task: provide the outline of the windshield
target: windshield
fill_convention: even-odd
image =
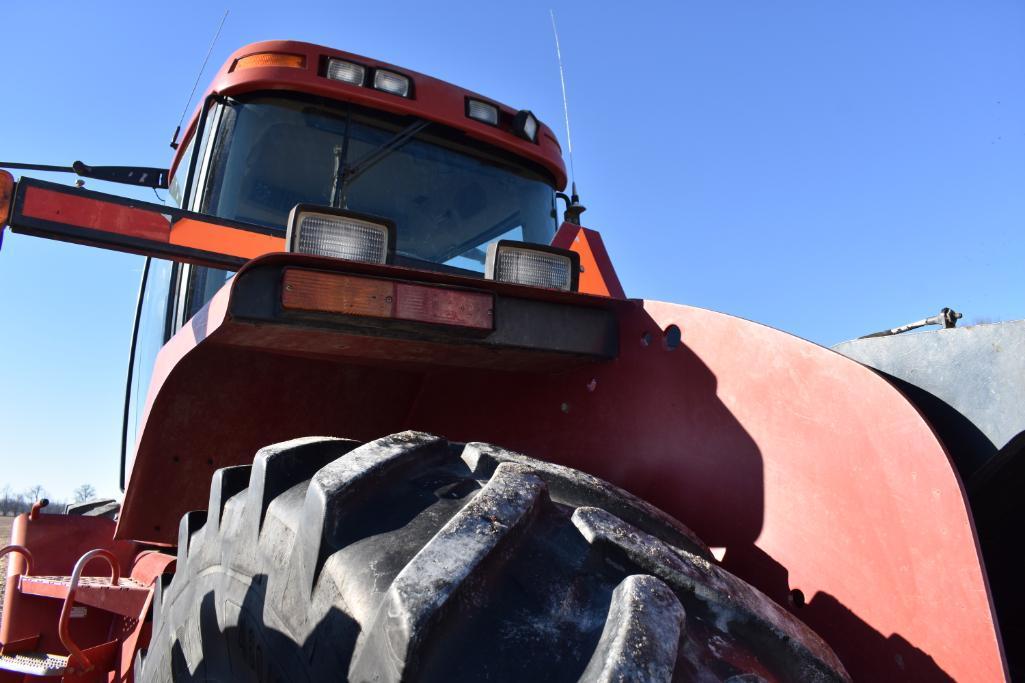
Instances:
[[[368,168],[346,180],[343,194],[334,191],[337,169],[359,162],[417,121],[338,103],[325,104],[277,96],[257,96],[225,103],[206,181],[203,211],[225,218],[284,228],[289,211],[298,203],[330,205],[334,195],[353,211],[388,218],[396,223],[398,261],[422,260],[482,272],[487,244],[503,238],[548,245],[556,229],[553,187],[544,177],[491,149],[457,137],[440,126],[430,124]]]

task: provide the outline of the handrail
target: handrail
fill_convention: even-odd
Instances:
[[[12,552],[18,553],[24,557],[26,562],[26,566],[23,575],[29,575],[31,572],[32,561],[33,563],[31,552],[25,547],[21,545],[11,544],[0,549],[0,557]]]
[[[59,620],[58,634],[61,641],[69,653],[69,665],[74,666],[82,671],[89,671],[95,667],[78,646],[73,642],[69,632],[69,621],[74,602],[74,597],[83,571],[87,563],[96,557],[100,557],[107,561],[111,568],[110,585],[115,586],[119,584],[121,573],[118,560],[111,551],[103,549],[94,549],[84,554],[77,562],[73,570]]]
[[[29,520],[37,520],[39,517],[42,508],[49,506],[49,499],[44,498],[35,502],[32,506],[29,515]]]

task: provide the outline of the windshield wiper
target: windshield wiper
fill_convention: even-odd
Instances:
[[[351,126],[351,119],[347,116],[346,134],[341,145],[335,147],[336,162],[335,173],[335,182],[332,194],[332,205],[346,208],[346,201],[345,190],[347,185],[392,153],[401,147],[429,125],[429,121],[417,120],[396,134],[356,162],[349,164],[347,160]]]
[[[61,166],[15,162],[6,162],[0,161],[0,167],[6,168],[55,172],[74,173],[82,177],[91,178],[110,182],[162,189],[168,189],[168,169],[149,167],[123,166],[91,166],[77,160],[70,166]]]

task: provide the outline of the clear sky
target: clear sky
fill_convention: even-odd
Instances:
[[[0,160],[52,163],[167,165],[171,151],[167,146],[220,15],[232,10],[199,88],[235,48],[252,41],[279,38],[308,40],[374,57],[445,79],[517,107],[530,108],[564,137],[559,83],[548,9],[557,13],[568,82],[577,182],[588,211],[584,223],[601,231],[628,294],[702,306],[756,320],[826,345],[933,314],[946,305],[965,312],[965,322],[1025,318],[1025,4],[1008,0],[970,2],[933,0],[681,1],[659,3],[533,2],[504,3],[198,2],[53,2],[6,4],[3,10],[5,55],[0,77]],[[142,258],[6,234],[0,254],[0,481],[21,490],[40,482],[56,497],[67,497],[78,483],[91,483],[103,494],[116,494],[124,372]],[[124,193],[119,186],[88,182],[90,189]],[[70,177],[32,175],[70,183]]]

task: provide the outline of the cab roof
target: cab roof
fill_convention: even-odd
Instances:
[[[511,122],[518,110],[476,93],[426,75],[366,57],[305,42],[275,40],[249,44],[233,53],[220,69],[192,117],[172,162],[172,173],[195,130],[206,99],[212,95],[231,96],[260,91],[280,91],[310,94],[340,101],[349,102],[399,115],[412,115],[462,131],[470,137],[508,151],[545,169],[551,176],[556,189],[561,190],[566,187],[567,177],[561,148],[552,130],[540,121],[535,143],[518,136],[511,130]],[[409,77],[412,82],[411,96],[405,97],[328,78],[325,74],[327,61],[333,57],[356,63],[370,69],[384,69]],[[499,110],[499,126],[493,126],[467,116],[467,102],[471,98],[495,105]],[[287,55],[293,58],[280,61],[291,65],[265,65],[236,68],[239,60],[253,55]]]

